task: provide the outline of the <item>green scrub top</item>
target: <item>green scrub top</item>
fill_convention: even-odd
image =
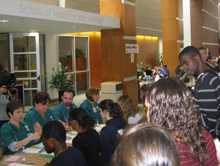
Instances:
[[[21,122],[19,128],[11,123],[9,122],[7,122],[1,127],[0,134],[1,139],[3,148],[6,150],[6,153],[12,153],[15,151],[11,151],[10,147],[9,149],[10,144],[20,141],[26,138],[31,132],[28,126],[25,124]],[[24,147],[28,147],[34,144],[34,141],[31,142]]]
[[[25,125],[26,124],[27,124],[31,131],[32,132],[34,132],[34,126],[37,121],[41,126],[43,129],[43,127],[46,123],[47,122],[52,120],[56,120],[55,116],[53,115],[52,110],[48,109],[47,112],[46,112],[44,117],[42,117],[38,111],[37,111],[35,107],[32,107],[26,114],[24,118]]]
[[[100,113],[100,107],[99,109],[98,103],[93,102],[87,99],[80,105],[80,108],[84,109],[88,114],[90,116],[98,123],[102,123],[102,119]]]
[[[53,108],[50,109],[54,111],[52,111],[56,120],[60,120],[64,122],[68,122],[69,117],[69,113],[78,107],[74,104],[73,103],[70,109],[67,109],[63,102],[59,104]]]

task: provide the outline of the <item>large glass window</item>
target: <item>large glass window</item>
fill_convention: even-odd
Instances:
[[[88,37],[68,36],[60,36],[59,39],[59,59],[61,63],[67,67],[67,74],[69,74],[72,81],[74,85],[76,94],[80,94],[85,92],[89,87],[90,83],[90,74],[89,57],[89,53],[88,49],[89,45],[88,46],[89,39]]]

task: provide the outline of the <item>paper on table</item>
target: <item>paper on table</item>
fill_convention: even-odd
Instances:
[[[32,166],[34,165],[24,164],[16,163],[12,163],[7,166]]]
[[[20,155],[15,155],[17,154],[10,156],[5,159],[6,162],[18,162],[23,160],[24,158],[24,156]]]
[[[36,154],[40,152],[41,152],[41,150],[43,149],[34,147],[31,147],[24,149],[23,152],[31,154]]]

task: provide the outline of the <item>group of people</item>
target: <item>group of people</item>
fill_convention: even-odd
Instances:
[[[38,143],[43,142],[46,151],[49,153],[53,152],[56,155],[49,165],[68,165],[72,163],[75,165],[82,166],[86,165],[90,166],[101,166],[110,164],[111,157],[119,141],[119,130],[124,129],[126,124],[123,113],[119,104],[110,99],[105,99],[98,103],[99,99],[99,90],[97,89],[91,88],[86,91],[86,100],[82,102],[78,108],[73,102],[73,99],[75,95],[74,91],[69,89],[64,90],[62,94],[62,102],[55,106],[48,107],[50,99],[48,94],[44,92],[37,92],[33,99],[34,106],[24,114],[24,106],[17,101],[12,100],[7,103],[6,108],[6,113],[8,117],[8,122],[5,121],[2,125],[0,131],[0,137],[1,145],[4,151],[4,154],[12,154]],[[77,134],[72,141],[72,148],[68,148],[66,141],[66,132],[72,129],[76,131]],[[94,129],[95,125],[102,123],[106,124],[99,132]]]
[[[86,95],[87,99],[77,108],[73,103],[74,91],[70,90],[64,90],[62,96],[62,102],[56,106],[48,108],[49,98],[48,94],[43,92],[38,92],[34,99],[34,107],[27,112],[22,120],[24,110],[22,105],[15,101],[8,102],[6,112],[10,120],[3,124],[1,128],[0,136],[3,148],[6,149],[6,153],[12,153],[42,141],[48,154],[54,152],[55,156],[48,165],[57,166],[61,165],[94,166],[106,166],[104,165],[120,166],[218,166],[218,161],[216,147],[214,143],[214,139],[218,138],[217,130],[217,126],[220,115],[220,79],[218,73],[211,67],[202,60],[202,56],[197,48],[190,46],[185,48],[180,52],[179,57],[181,65],[185,72],[193,74],[197,79],[196,84],[193,91],[185,86],[183,82],[177,78],[162,78],[146,87],[142,89],[142,95],[145,107],[145,112],[138,112],[134,106],[130,97],[125,95],[120,97],[116,103],[109,99],[104,100],[99,102],[99,90],[91,88],[87,90]],[[66,143],[66,133],[70,128],[76,131],[77,135],[72,139],[72,146],[68,147]],[[94,127],[98,123],[104,123],[105,125],[100,132],[96,131]]]

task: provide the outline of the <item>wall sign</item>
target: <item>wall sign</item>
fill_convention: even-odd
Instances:
[[[125,53],[128,54],[138,54],[139,53],[139,49],[138,44],[130,44],[126,43],[125,46]]]

